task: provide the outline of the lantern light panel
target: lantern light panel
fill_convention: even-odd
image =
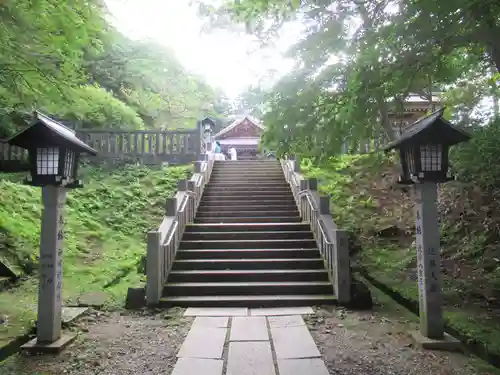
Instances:
[[[421,145],[420,150],[421,168],[422,172],[436,172],[441,171],[442,165],[442,145],[438,144],[430,145]]]
[[[53,147],[48,148],[36,148],[36,166],[38,175],[57,175],[59,166],[59,148]]]

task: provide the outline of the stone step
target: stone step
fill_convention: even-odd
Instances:
[[[269,307],[283,307],[321,305],[326,305],[337,304],[337,298],[332,294],[326,294],[322,295],[318,294],[310,295],[284,295],[278,294],[276,295],[270,295],[252,296],[248,295],[226,296],[190,296],[168,297],[161,298],[160,302],[160,306],[165,307],[179,306],[180,307],[246,307],[250,308]]]
[[[279,166],[274,166],[270,165],[264,166],[256,166],[248,165],[246,166],[223,166],[225,167],[216,166],[212,169],[212,173],[217,172],[223,173],[230,172],[234,172],[249,171],[255,173],[262,173],[262,171],[271,171],[275,173],[283,173],[283,169]]]
[[[210,176],[230,176],[237,175],[254,177],[255,176],[274,176],[278,177],[279,176],[284,177],[284,172],[280,169],[260,169],[243,168],[245,169],[229,170],[213,170]]]
[[[254,232],[267,231],[280,231],[284,232],[295,231],[305,231],[310,230],[310,225],[307,223],[295,223],[231,223],[221,224],[217,223],[201,224],[187,224],[185,231],[185,233],[194,232],[215,232],[238,231]]]
[[[235,177],[215,177],[210,179],[210,185],[217,184],[228,184],[235,185],[244,183],[246,184],[250,184],[263,183],[267,185],[289,185],[283,177],[275,178],[263,177],[259,178]]]
[[[226,240],[185,240],[183,239],[179,246],[179,250],[188,249],[253,249],[272,248],[276,249],[283,248],[297,248],[306,249],[317,248],[316,240],[312,239],[267,239],[245,240],[234,240],[230,239]]]
[[[264,170],[260,169],[256,170],[252,170],[247,168],[243,169],[233,170],[218,170],[212,171],[211,176],[224,177],[236,176],[251,177],[279,177],[284,178],[284,174],[281,169],[277,170],[269,170],[271,169]]]
[[[317,248],[313,249],[296,249],[292,248],[290,249],[202,249],[180,250],[177,252],[176,259],[258,259],[303,258],[316,258],[320,257],[319,251]]]
[[[314,239],[311,229],[304,231],[266,231],[260,232],[252,231],[248,232],[244,231],[232,231],[222,232],[218,231],[212,232],[184,232],[183,241],[246,241],[269,240],[305,240]]]
[[[277,258],[275,259],[216,259],[204,260],[206,259],[175,260],[173,264],[173,270],[261,270],[265,269],[270,270],[293,269],[324,269],[324,264],[322,258]]]
[[[295,205],[295,201],[292,194],[283,197],[278,195],[274,196],[262,196],[258,198],[252,197],[238,197],[240,198],[221,196],[214,195],[206,196],[204,195],[200,203],[201,205],[212,206],[232,206],[244,204],[258,204],[285,205]]]
[[[285,181],[280,182],[260,181],[245,181],[237,180],[229,182],[223,181],[219,181],[215,180],[209,182],[209,189],[223,188],[227,189],[242,188],[251,189],[255,188],[259,188],[259,190],[264,190],[276,188],[284,189],[289,188],[289,184]]]
[[[308,294],[333,294],[333,289],[332,284],[328,281],[304,281],[282,282],[195,282],[167,283],[163,289],[163,296],[211,296],[216,295],[220,296],[231,295],[263,295],[276,294],[285,295]]]
[[[278,160],[268,159],[261,159],[259,160],[216,160],[214,164],[214,165],[219,166],[225,166],[229,165],[229,166],[246,164],[257,165],[262,164],[281,165],[279,161]]]
[[[293,210],[284,210],[282,209],[274,211],[225,211],[221,213],[213,210],[207,211],[198,211],[196,218],[211,217],[217,218],[228,217],[244,217],[248,218],[253,217],[281,217],[288,216],[286,217],[296,216],[300,216],[299,212],[296,208]]]
[[[267,223],[302,223],[302,218],[298,215],[285,216],[284,215],[271,217],[267,216],[261,216],[247,217],[243,216],[239,217],[215,216],[210,217],[210,216],[201,217],[199,216],[195,217],[194,222],[196,224],[244,224]]]
[[[251,190],[247,188],[241,189],[212,189],[208,187],[204,190],[203,197],[223,197],[227,198],[232,197],[258,198],[265,197],[292,197],[293,199],[293,194],[290,189],[261,190]]]
[[[198,209],[198,213],[205,212],[216,212],[222,215],[226,212],[243,211],[292,211],[297,209],[296,203],[290,203],[284,202],[284,204],[276,204],[276,201],[272,204],[264,202],[257,202],[254,204],[248,204],[248,202],[242,201],[237,205],[229,205],[231,206],[218,205],[200,204]]]
[[[281,270],[186,270],[170,271],[168,282],[236,282],[279,281],[329,281],[327,270],[323,269],[283,269]]]

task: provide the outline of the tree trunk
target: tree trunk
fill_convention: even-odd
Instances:
[[[389,119],[389,111],[387,103],[383,98],[379,97],[377,99],[377,103],[379,108],[380,122],[381,127],[384,129],[390,141],[397,139],[397,135]]]

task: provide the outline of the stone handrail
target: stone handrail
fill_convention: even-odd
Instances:
[[[327,270],[339,303],[345,304],[350,302],[351,294],[351,286],[350,263],[348,244],[348,235],[346,231],[337,228],[332,218],[330,210],[330,200],[328,196],[320,196],[317,187],[317,180],[313,178],[306,180],[300,174],[300,163],[296,160],[281,160],[281,165],[287,181],[290,185],[293,195],[302,219],[310,224],[311,229],[318,244],[319,249]]]
[[[176,255],[183,234],[187,224],[193,221],[205,187],[210,178],[214,161],[212,160],[194,162],[194,172],[192,176],[189,180],[180,180],[178,183],[178,191],[175,196],[166,200],[166,212],[163,220],[158,229],[148,232],[147,237],[147,249],[146,272],[147,277],[146,290],[146,300],[148,305],[157,305],[160,300],[164,283],[167,279]]]

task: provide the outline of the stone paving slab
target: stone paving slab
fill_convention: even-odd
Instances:
[[[278,359],[278,366],[280,375],[329,375],[329,371],[321,358],[305,358],[301,359]]]
[[[295,326],[297,327],[275,328],[271,328],[271,333],[277,358],[280,359],[286,359],[307,358],[322,357],[315,343],[306,326]]]
[[[193,324],[188,334],[176,357],[202,358],[209,359],[221,359],[227,330],[226,328],[215,328],[203,326],[202,324],[195,325]]]
[[[270,342],[230,342],[227,369],[226,375],[276,375],[271,350]]]
[[[184,316],[200,316],[217,317],[240,316],[248,316],[248,308],[189,308],[185,310]]]
[[[305,323],[301,316],[297,315],[293,315],[289,316],[285,316],[272,316],[267,318],[269,322],[270,327],[273,328],[281,328],[301,326],[305,326]]]
[[[269,340],[269,338],[266,321],[266,317],[233,317],[232,322],[230,336],[230,341],[265,341]]]
[[[309,307],[285,307],[281,308],[264,308],[250,309],[250,316],[271,316],[292,315],[297,315],[314,314],[313,308]]]
[[[86,313],[89,309],[88,307],[69,307],[64,306],[62,309],[61,318],[63,323],[69,323],[73,321],[82,315]]]
[[[226,328],[228,327],[229,317],[196,317],[191,327],[196,326],[201,326],[211,328]]]
[[[223,360],[208,359],[190,358],[178,358],[177,362],[171,375],[222,375],[223,369]]]

